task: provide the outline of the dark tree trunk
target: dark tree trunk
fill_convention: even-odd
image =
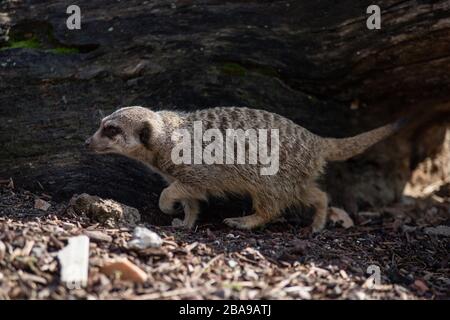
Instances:
[[[368,30],[366,9],[373,1],[342,0],[274,1],[97,1],[79,0],[82,15],[81,30],[68,30],[66,25],[68,1],[0,1],[0,38],[8,29],[9,41],[3,40],[0,56],[0,178],[12,177],[17,185],[46,192],[63,199],[84,192],[109,197],[140,208],[156,208],[158,195],[163,186],[160,179],[132,161],[115,156],[90,156],[83,151],[83,140],[96,130],[101,113],[108,113],[120,106],[141,105],[155,109],[176,108],[191,110],[221,105],[248,106],[270,110],[290,118],[314,132],[325,136],[344,137],[371,129],[407,114],[415,114],[411,124],[401,133],[378,145],[362,156],[344,163],[330,165],[324,182],[334,202],[353,210],[369,205],[381,205],[399,197],[414,168],[424,159],[442,151],[450,107],[450,1],[376,1],[382,11],[382,30]],[[444,165],[436,169],[448,176],[450,168]],[[8,48],[22,45],[29,48]]]

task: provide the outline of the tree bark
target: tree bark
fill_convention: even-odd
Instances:
[[[111,198],[150,212],[157,212],[157,198],[163,186],[161,180],[141,165],[118,156],[92,156],[83,151],[83,140],[96,130],[101,113],[107,114],[120,106],[141,105],[155,109],[175,109],[192,110],[217,106],[247,106],[276,112],[323,136],[344,137],[372,129],[405,115],[414,115],[408,127],[399,134],[381,143],[363,155],[345,163],[331,164],[323,180],[333,202],[355,212],[369,205],[381,205],[399,198],[415,167],[425,159],[442,153],[450,108],[450,1],[376,1],[381,9],[381,30],[368,30],[366,8],[374,1],[332,0],[298,1],[124,1],[120,2],[79,0],[82,15],[81,30],[67,30],[66,1],[3,1],[0,5],[0,40],[3,32],[0,55],[0,178],[14,178],[16,185],[51,194],[58,199],[66,199],[76,193],[85,192]],[[438,169],[444,176],[449,174],[449,168],[442,164]],[[13,48],[18,43],[27,48]]]

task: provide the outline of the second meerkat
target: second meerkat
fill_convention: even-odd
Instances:
[[[127,107],[118,110],[103,119],[97,132],[86,141],[86,145],[92,150],[98,153],[118,153],[142,162],[163,176],[169,185],[162,191],[159,201],[159,207],[165,214],[173,214],[177,212],[176,204],[181,202],[185,216],[180,226],[191,228],[195,225],[200,209],[200,201],[204,201],[213,196],[223,197],[227,194],[250,195],[253,205],[253,212],[249,215],[236,218],[228,218],[224,220],[227,225],[242,229],[251,229],[264,225],[280,215],[287,208],[301,205],[312,206],[315,210],[312,226],[314,232],[322,230],[326,223],[328,202],[327,194],[318,187],[316,180],[323,171],[327,161],[342,161],[361,153],[371,146],[399,129],[402,122],[393,123],[353,137],[340,139],[320,137],[282,116],[266,111],[246,108],[230,107],[221,107],[196,111],[189,113],[166,111],[155,112],[144,107]],[[171,153],[177,142],[173,135],[177,130],[185,129],[192,133],[195,121],[201,121],[204,129],[217,129],[225,135],[226,129],[278,129],[279,137],[279,171],[273,175],[260,175],[261,164],[174,164],[171,158]]]

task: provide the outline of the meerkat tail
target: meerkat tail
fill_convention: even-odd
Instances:
[[[325,159],[328,161],[343,161],[360,154],[370,147],[404,127],[408,121],[407,118],[403,118],[395,122],[361,134],[352,137],[339,139],[333,138],[325,138]]]

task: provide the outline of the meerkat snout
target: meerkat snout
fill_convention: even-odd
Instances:
[[[94,135],[89,138],[85,141],[85,146],[91,151],[98,153],[120,153],[126,145],[126,139],[125,132],[116,124],[110,121],[104,119],[101,123],[100,128],[96,131]]]

